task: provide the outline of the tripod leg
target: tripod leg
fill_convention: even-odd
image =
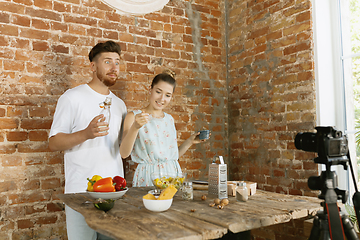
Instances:
[[[313,227],[312,227],[310,235],[308,240],[319,240],[321,231],[320,230],[320,220],[318,216],[315,216],[313,222]]]
[[[352,223],[347,215],[343,215],[342,217],[342,221],[344,229],[344,230],[347,240],[359,240],[358,236],[354,228]]]

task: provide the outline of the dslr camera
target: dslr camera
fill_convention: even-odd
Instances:
[[[345,239],[354,240],[359,239],[355,230],[348,216],[342,213],[340,209],[337,205],[337,201],[341,200],[344,205],[348,200],[348,190],[341,190],[337,188],[337,173],[331,170],[331,165],[342,164],[345,170],[347,169],[347,164],[349,164],[355,189],[355,192],[352,198],[359,227],[360,229],[360,193],[358,190],[354,172],[351,163],[348,145],[348,140],[347,135],[343,136],[342,132],[337,130],[333,127],[325,126],[327,127],[315,127],[317,133],[307,132],[303,133],[301,132],[296,135],[294,143],[297,149],[311,152],[315,152],[319,155],[314,160],[315,163],[325,164],[326,170],[322,172],[320,176],[311,176],[308,180],[308,185],[311,190],[321,190],[319,198],[325,200],[321,204],[324,209],[318,212],[314,219],[314,223],[309,240],[329,239]]]
[[[300,150],[311,152],[318,152],[318,158],[314,159],[315,163],[330,164],[330,165],[343,164],[345,165],[347,160],[348,146],[348,140],[346,134],[344,137],[341,131],[337,131],[334,127],[325,127],[314,127],[318,131],[315,133],[307,132],[303,133],[301,132],[296,135],[295,140],[295,147]]]

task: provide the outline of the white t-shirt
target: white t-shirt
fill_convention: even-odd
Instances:
[[[109,135],[88,140],[68,150],[64,150],[65,170],[65,193],[72,193],[85,192],[87,188],[87,178],[91,178],[94,174],[104,177],[124,176],[122,160],[119,149],[123,120],[127,112],[125,103],[110,91],[110,95],[103,95],[96,92],[85,84],[66,91],[60,98],[59,98],[50,132],[50,137],[60,133],[72,133],[77,132],[86,128],[94,117],[98,116],[102,109],[99,105],[108,97],[112,97],[112,103],[110,108],[111,114]]]

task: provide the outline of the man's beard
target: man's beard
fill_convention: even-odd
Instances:
[[[98,72],[96,73],[98,78],[105,86],[110,87],[114,85],[115,85],[117,77],[115,80],[110,79],[112,78],[107,77],[107,75],[103,75]]]

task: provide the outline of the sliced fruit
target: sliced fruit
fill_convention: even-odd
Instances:
[[[152,200],[156,200],[156,198],[153,194],[149,193],[143,196],[144,199]]]
[[[174,185],[170,185],[162,191],[158,199],[159,200],[167,200],[173,198],[173,197],[177,191],[176,187]]]

